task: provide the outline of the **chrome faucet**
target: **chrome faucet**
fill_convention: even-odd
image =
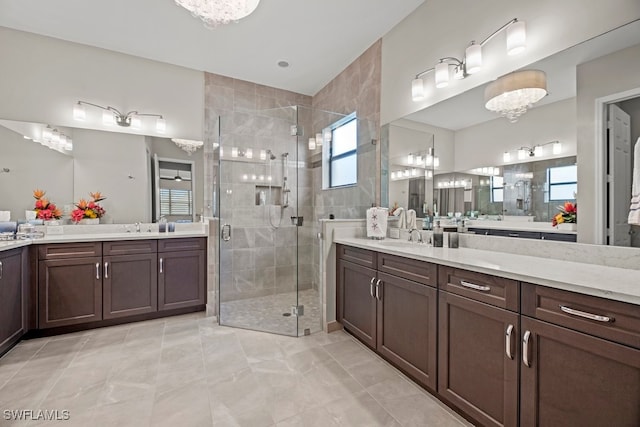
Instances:
[[[133,225],[135,225],[135,229],[136,233],[140,233],[140,225],[142,225],[138,222],[137,222]]]
[[[409,239],[408,239],[410,242],[414,240],[412,240],[412,235],[414,231],[417,231],[418,233],[418,238],[417,242],[419,243],[423,243],[423,240],[422,235],[418,229],[416,228],[412,228],[409,232]]]

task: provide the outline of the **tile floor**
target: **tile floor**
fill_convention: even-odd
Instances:
[[[297,292],[288,292],[260,297],[224,302],[220,303],[220,318],[223,325],[239,327],[293,336],[304,335],[307,328],[311,334],[322,330],[319,291],[312,289],[308,289]],[[298,303],[304,306],[304,315],[298,318],[291,316],[283,316],[283,313],[290,313],[292,307]]]
[[[296,338],[219,326],[199,313],[52,337],[23,341],[0,359],[0,426],[90,426],[94,427],[159,426],[197,427],[202,426],[460,426],[468,424],[344,332],[322,333]],[[69,410],[70,419],[66,421],[12,421],[5,419],[5,410]]]

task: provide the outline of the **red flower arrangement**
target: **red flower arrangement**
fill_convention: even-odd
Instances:
[[[33,191],[33,195],[36,200],[34,210],[36,214],[36,218],[44,220],[60,219],[62,215],[61,211],[57,208],[55,204],[43,197],[47,193],[42,190],[37,189]]]
[[[97,203],[107,198],[99,192],[94,193],[89,193],[92,198],[88,201],[82,198],[75,206],[77,207],[71,213],[71,218],[73,222],[78,222],[85,218],[92,219],[101,218],[106,213],[105,209]]]
[[[555,215],[552,221],[552,226],[556,226],[562,223],[577,223],[577,204],[569,202],[565,202],[563,206],[558,206],[559,213]]]

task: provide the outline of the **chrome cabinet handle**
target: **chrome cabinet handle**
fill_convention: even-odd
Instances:
[[[514,327],[512,324],[509,324],[506,330],[506,340],[505,347],[506,345],[505,351],[508,358],[512,360],[513,359],[512,348],[512,343],[511,339]]]
[[[162,275],[163,271],[163,258],[160,258],[159,261],[159,271]]]
[[[522,356],[524,365],[528,367],[530,367],[531,366],[529,356],[529,343],[531,335],[531,332],[527,330],[524,334],[523,339],[523,354]]]
[[[508,236],[511,237],[519,237],[519,234],[517,233],[509,233]]]
[[[104,265],[104,278],[107,279],[109,278],[108,273],[108,267],[109,263],[107,262],[105,262]]]
[[[375,290],[375,297],[377,300],[381,300],[379,291],[379,287],[381,282],[381,279],[378,279],[376,283]]]
[[[460,285],[464,287],[485,292],[490,291],[491,288],[489,286],[479,285],[469,282],[462,280],[461,279],[460,284]]]
[[[95,264],[96,268],[96,279],[99,280],[100,278],[100,263],[98,262]]]
[[[374,281],[377,280],[373,276],[370,282],[370,294],[372,298],[375,298],[374,293]]]
[[[231,225],[229,224],[224,224],[221,231],[222,239],[223,241],[227,241],[231,240]]]
[[[2,279],[3,275],[3,264],[0,260],[0,279]]]
[[[579,310],[573,309],[566,306],[560,305],[560,310],[568,314],[580,317],[605,323],[610,323],[616,319],[612,317],[599,315],[586,312]]]

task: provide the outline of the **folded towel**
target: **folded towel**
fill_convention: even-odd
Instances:
[[[411,230],[417,228],[417,218],[416,211],[412,209],[411,209],[406,212],[406,225],[407,229]]]
[[[388,208],[378,207],[373,207],[366,210],[366,221],[367,237],[372,238],[385,238],[387,233],[388,212]]]
[[[402,228],[400,229],[406,228],[406,215],[404,209],[405,208],[399,207],[394,210],[393,215],[397,217],[398,217],[398,228]]]
[[[633,225],[640,225],[640,136],[635,144],[634,153],[634,167],[632,173],[632,195],[630,207],[630,211],[628,217],[628,224]]]
[[[10,216],[11,212],[9,211],[0,211],[0,222],[6,222],[10,221]]]

